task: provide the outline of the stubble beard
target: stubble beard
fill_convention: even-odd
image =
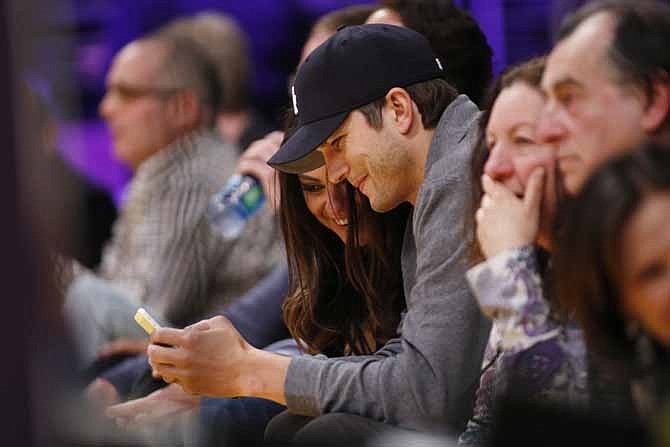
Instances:
[[[414,162],[407,150],[399,145],[393,144],[379,150],[376,157],[369,159],[370,167],[369,171],[371,175],[367,178],[366,188],[371,193],[369,197],[372,208],[378,212],[388,212],[407,200],[407,190],[411,181],[410,177],[414,169]]]

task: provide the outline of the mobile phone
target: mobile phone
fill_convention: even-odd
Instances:
[[[161,327],[149,313],[143,308],[139,308],[134,316],[135,321],[150,335],[152,334],[154,330],[162,328]]]

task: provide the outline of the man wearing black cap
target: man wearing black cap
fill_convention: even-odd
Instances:
[[[469,171],[470,154],[476,137],[477,107],[442,79],[444,61],[437,60],[424,36],[408,29],[386,25],[367,25],[344,28],[314,51],[300,67],[292,90],[293,108],[300,127],[268,163],[286,172],[305,172],[326,163],[330,182],[349,181],[369,198],[374,209],[383,212],[409,201],[415,208],[403,242],[403,275],[407,308],[398,336],[372,356],[331,359],[307,356],[288,359],[252,349],[223,318],[210,319],[185,331],[162,329],[153,333],[151,341],[180,347],[185,353],[152,344],[148,354],[155,372],[181,384],[187,391],[218,396],[259,396],[287,404],[290,413],[318,418],[282,415],[268,427],[268,434],[284,433],[294,427],[299,441],[355,442],[382,430],[381,422],[417,430],[430,430],[438,424],[458,433],[469,416],[489,327],[466,286],[465,275],[472,230],[467,224],[472,182]]]

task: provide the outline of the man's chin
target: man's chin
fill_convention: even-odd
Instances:
[[[118,161],[126,165],[130,168],[134,168],[133,158],[131,155],[132,152],[123,148],[123,147],[118,145],[114,142],[114,158]]]
[[[371,207],[375,212],[380,213],[384,213],[390,211],[395,208],[398,204],[391,203],[387,201],[385,202],[381,202],[375,201],[370,198],[370,203]]]

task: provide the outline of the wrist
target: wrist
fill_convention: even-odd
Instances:
[[[258,349],[251,347],[245,354],[239,364],[238,384],[237,387],[239,396],[258,397],[259,392],[263,387],[261,382],[261,378],[259,374],[259,369],[263,362],[263,360]]]
[[[493,258],[502,253],[510,251],[519,249],[533,244],[533,239],[518,237],[520,238],[511,238],[507,240],[503,243],[489,247],[485,250],[483,250],[485,255],[487,259]]]
[[[251,348],[243,361],[241,369],[242,373],[239,378],[239,388],[241,396],[256,397],[273,400],[281,404],[285,404],[284,391],[284,384],[289,363],[291,358],[275,354],[255,348]]]

